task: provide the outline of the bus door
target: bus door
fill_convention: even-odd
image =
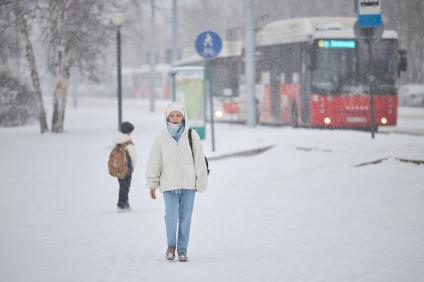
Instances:
[[[310,89],[309,85],[310,79],[310,72],[307,66],[306,61],[307,63],[307,50],[308,50],[305,45],[301,50],[301,63],[300,86],[300,90],[301,100],[300,98],[301,105],[300,110],[301,108],[301,119],[303,124],[309,124],[310,116],[310,94],[309,96]]]
[[[274,68],[271,72],[271,83],[270,81],[271,89],[271,102],[272,108],[271,106],[272,113],[272,117],[273,121],[277,123],[281,123],[280,119],[281,115],[280,106],[281,101],[280,94],[281,74],[275,69]]]

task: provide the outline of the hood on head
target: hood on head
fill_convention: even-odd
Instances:
[[[168,117],[171,112],[176,111],[181,112],[183,116],[183,120],[187,123],[187,119],[186,110],[184,104],[180,102],[172,102],[166,107],[165,112],[165,121],[167,121]]]

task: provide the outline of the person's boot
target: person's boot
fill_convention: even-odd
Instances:
[[[176,246],[168,246],[167,251],[166,249],[166,254],[165,256],[167,260],[171,260],[170,261],[175,259],[175,254]]]
[[[178,252],[178,260],[181,262],[188,262],[188,258],[186,254],[187,253],[182,252]]]

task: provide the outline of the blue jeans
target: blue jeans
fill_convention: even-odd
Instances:
[[[163,193],[165,205],[165,218],[167,237],[167,246],[177,246],[177,252],[182,252],[187,253],[187,248],[189,240],[190,231],[190,227],[195,195],[195,191],[187,189],[177,189],[179,190],[167,191]],[[177,223],[178,225],[178,239],[177,236]]]

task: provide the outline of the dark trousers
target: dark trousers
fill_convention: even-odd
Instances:
[[[119,183],[119,199],[117,204],[118,208],[128,208],[129,206],[128,200],[128,196],[130,188],[132,176],[131,172],[128,176],[123,179],[118,179]]]

